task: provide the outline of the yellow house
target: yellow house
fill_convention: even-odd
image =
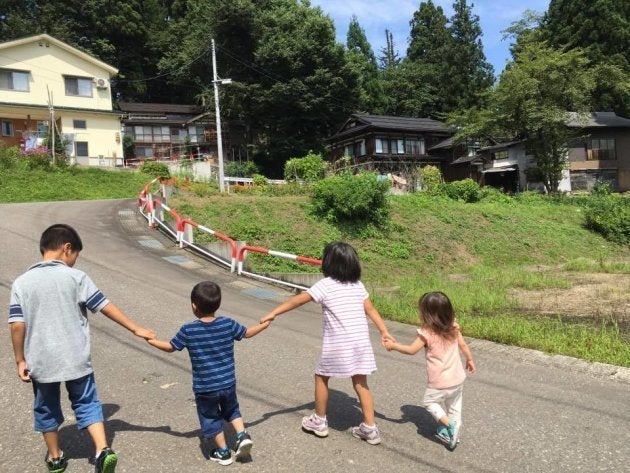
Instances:
[[[25,149],[40,145],[53,123],[67,145],[66,149],[73,162],[84,165],[114,166],[123,164],[123,152],[121,138],[121,114],[113,111],[110,78],[118,73],[117,69],[47,34],[41,34],[20,39],[0,43],[0,142],[5,146],[18,145]]]

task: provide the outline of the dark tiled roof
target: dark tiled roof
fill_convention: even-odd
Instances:
[[[202,113],[202,107],[198,105],[170,104],[148,103],[118,102],[118,105],[121,111],[129,113],[162,114],[175,114],[186,115],[190,114],[195,115]]]
[[[514,141],[498,143],[495,145],[484,147],[478,150],[479,153],[484,152],[490,152],[502,149],[508,148],[515,145],[523,142],[523,140],[516,140],[518,141]]]
[[[448,149],[453,147],[454,145],[454,138],[450,137],[433,146],[428,149],[430,151],[441,149]]]
[[[359,121],[377,128],[385,128],[394,130],[409,131],[429,131],[449,132],[453,131],[442,122],[428,118],[422,118],[402,117],[378,115],[373,115],[353,114],[351,118],[355,118]]]
[[[623,127],[625,128],[630,127],[630,119],[618,116],[613,112],[595,112],[582,121],[576,113],[570,113],[571,118],[570,118],[567,124],[568,127],[577,128],[600,127]]]

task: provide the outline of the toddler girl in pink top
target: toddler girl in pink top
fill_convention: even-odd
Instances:
[[[383,342],[388,351],[394,350],[406,354],[413,355],[425,347],[427,386],[423,400],[423,405],[438,423],[438,436],[448,443],[451,450],[457,446],[461,425],[462,389],[466,375],[460,357],[460,349],[466,357],[466,369],[473,374],[476,370],[471,352],[462,335],[456,322],[453,307],[447,296],[441,292],[430,292],[424,294],[419,301],[421,326],[417,331],[417,338],[409,345],[403,345],[390,340]]]

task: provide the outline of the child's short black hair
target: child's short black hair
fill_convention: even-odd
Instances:
[[[361,265],[357,254],[354,248],[346,242],[331,242],[325,248],[323,253],[322,270],[324,276],[332,278],[340,282],[356,282],[360,280],[361,276]]]
[[[194,303],[200,313],[204,315],[210,315],[215,313],[219,308],[221,301],[221,289],[216,283],[209,281],[202,281],[194,286],[191,293],[191,303]]]
[[[74,251],[80,251],[83,249],[82,242],[76,230],[69,225],[65,224],[55,224],[48,227],[42,234],[40,240],[40,251],[43,256],[45,251],[52,250],[56,250],[62,247],[64,244],[69,243]]]

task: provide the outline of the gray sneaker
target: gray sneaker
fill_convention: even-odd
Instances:
[[[329,433],[327,420],[321,418],[314,413],[309,416],[303,417],[302,422],[302,428],[306,431],[311,432],[319,437],[327,437]]]
[[[376,426],[372,427],[367,426],[363,421],[359,426],[352,428],[352,435],[357,438],[364,440],[371,445],[376,445],[381,443],[381,439],[379,431]]]

